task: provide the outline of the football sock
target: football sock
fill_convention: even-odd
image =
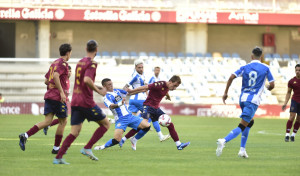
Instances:
[[[286,126],[286,133],[290,133],[290,130],[293,124],[293,121],[288,120]]]
[[[163,137],[163,135],[161,131],[157,132],[157,133],[160,139],[164,138]]]
[[[58,119],[54,119],[51,124],[50,126],[53,126],[59,123],[59,120]]]
[[[295,137],[296,133],[293,132],[291,136]]]
[[[55,141],[54,146],[59,147],[63,137],[63,135],[55,135]]]
[[[179,139],[178,135],[176,131],[173,123],[169,123],[171,124],[167,127],[171,136],[174,141],[174,142],[179,141]]]
[[[161,129],[158,121],[154,121],[156,122],[152,122],[153,125],[156,131],[157,132],[159,132],[157,133],[161,132]]]
[[[290,136],[290,133],[286,133],[285,137],[286,136]]]
[[[57,151],[58,149],[59,151],[59,147],[55,146],[53,146],[53,149]]]
[[[110,140],[106,142],[104,146],[106,147],[104,148],[107,148],[115,145],[119,143],[118,141],[114,139],[110,139]]]
[[[150,130],[145,131],[147,130],[140,130],[135,137],[135,139],[139,140],[140,139]]]
[[[238,127],[234,129],[224,138],[226,142],[228,142],[233,139],[237,137],[242,131],[240,127]]]
[[[244,147],[240,147],[240,151],[244,152],[245,150],[245,148]]]
[[[29,137],[27,133],[26,132],[24,133],[26,138],[28,138]]]
[[[124,136],[122,139],[124,142],[128,139]]]
[[[57,155],[56,154],[56,159],[61,159],[62,157],[65,153],[76,138],[76,137],[71,134],[69,134],[64,141]]]
[[[181,144],[181,142],[179,141],[177,141],[175,142],[176,146],[182,145]]]
[[[128,139],[135,135],[139,130],[136,130],[132,129],[124,136]]]
[[[151,117],[150,119],[149,117],[148,122],[151,123],[152,121]]]
[[[241,148],[245,148],[248,137],[248,136],[250,129],[249,127],[246,127],[244,131],[242,132],[241,139]]]
[[[293,133],[297,133],[298,129],[299,129],[300,123],[296,121],[294,125]]]
[[[101,126],[97,128],[90,140],[87,144],[87,145],[83,147],[86,149],[91,149],[94,144],[105,134],[107,130],[104,126]]]
[[[33,135],[39,131],[39,129],[37,125],[34,125],[31,129],[26,132],[28,136],[29,137]]]

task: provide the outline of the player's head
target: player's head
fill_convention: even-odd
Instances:
[[[297,64],[295,67],[295,72],[297,77],[299,78],[300,76],[300,64]]]
[[[259,60],[260,60],[263,52],[261,48],[256,46],[252,51],[252,59]]]
[[[66,43],[64,44],[62,44],[59,48],[60,56],[66,56],[66,58],[68,61],[71,56],[72,48],[70,44]]]
[[[157,65],[154,69],[154,73],[157,78],[160,73],[160,67],[158,66]]]
[[[69,79],[72,73],[71,66],[68,66],[68,77]]]
[[[134,61],[135,69],[138,73],[142,75],[143,73],[143,61],[138,59],[139,60],[136,60]]]
[[[89,40],[87,43],[86,50],[87,52],[95,55],[95,57],[98,50],[98,45],[97,41],[93,40]]]
[[[112,92],[113,90],[113,84],[111,80],[112,79],[107,78],[104,78],[101,82],[102,86],[106,88],[108,92],[109,91]]]
[[[179,76],[175,75],[173,76],[172,76],[168,82],[168,85],[167,85],[170,91],[171,90],[176,90],[176,89],[181,83],[181,78]]]

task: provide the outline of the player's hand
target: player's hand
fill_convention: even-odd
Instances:
[[[61,102],[64,103],[66,102],[66,97],[64,93],[60,93],[61,98]]]
[[[282,111],[284,111],[286,109],[286,105],[283,105],[282,107]]]
[[[126,100],[124,97],[122,100],[122,104],[124,105]]]
[[[226,104],[226,102],[225,102],[228,97],[227,93],[226,95],[225,93],[222,98],[224,104]]]
[[[171,98],[168,94],[165,96],[167,98],[165,99],[171,101]]]

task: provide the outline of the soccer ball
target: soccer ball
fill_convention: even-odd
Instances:
[[[160,116],[158,120],[158,121],[161,126],[166,127],[170,125],[171,121],[171,117],[169,115],[165,114],[164,114]]]

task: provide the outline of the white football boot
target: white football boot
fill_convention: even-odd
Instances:
[[[240,150],[238,154],[239,157],[244,158],[248,158],[248,156],[245,149],[244,151]]]
[[[223,148],[225,147],[225,143],[226,143],[225,139],[218,139],[217,142],[216,156],[219,156],[217,157],[221,156]]]

